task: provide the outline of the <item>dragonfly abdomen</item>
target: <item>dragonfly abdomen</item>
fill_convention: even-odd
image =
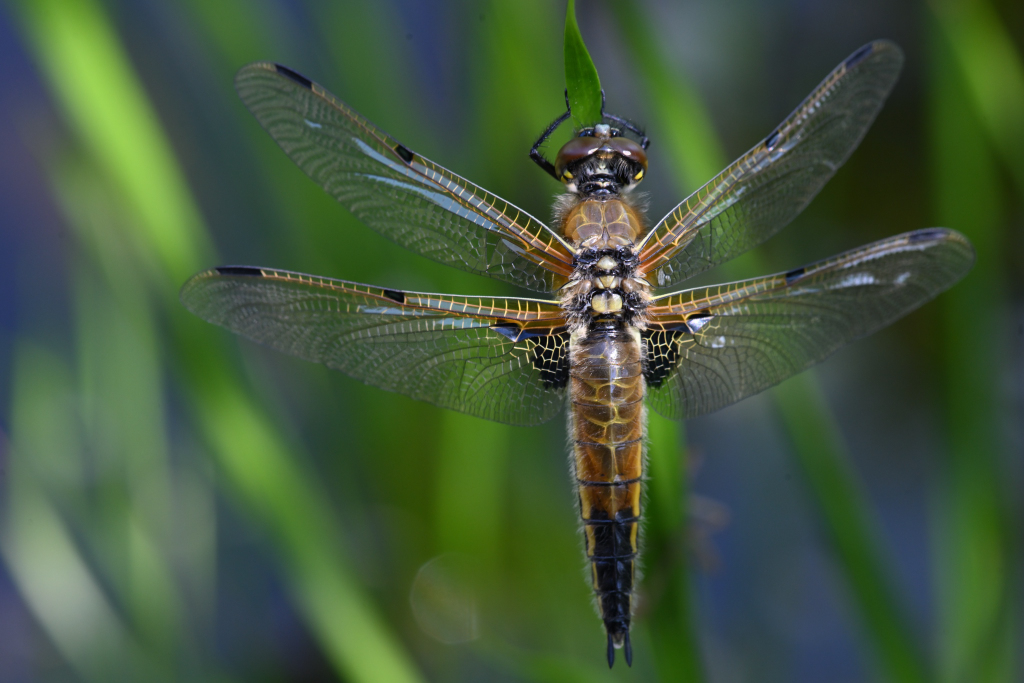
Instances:
[[[614,661],[614,648],[625,646],[627,663],[631,660],[629,632],[633,603],[639,530],[645,420],[640,338],[636,331],[619,323],[609,323],[606,328],[591,329],[585,337],[572,341],[570,352],[570,427],[573,446],[573,462],[587,557],[591,567],[593,587],[608,636],[609,665]]]

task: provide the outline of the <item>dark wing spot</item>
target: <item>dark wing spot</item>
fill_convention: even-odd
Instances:
[[[275,64],[275,67],[278,73],[290,79],[308,89],[312,89],[312,81],[298,73],[286,67],[279,64]]]
[[[531,337],[528,342],[532,345],[533,365],[538,370],[545,389],[561,389],[567,385],[569,376],[569,333],[562,331],[557,333]]]
[[[941,239],[947,235],[946,231],[940,228],[929,228],[927,229],[922,229],[911,232],[908,236],[908,243],[916,243]]]
[[[394,149],[397,154],[407,163],[412,163],[414,157],[414,153],[403,145],[398,144]]]
[[[785,280],[787,285],[791,284],[802,276],[806,273],[806,267],[802,267],[797,269],[790,271],[785,274]]]
[[[262,269],[256,267],[240,266],[225,266],[216,268],[217,274],[223,275],[262,277],[263,275]]]
[[[766,149],[770,150],[774,147],[778,140],[780,133],[778,130],[775,130],[766,138],[764,144]]]
[[[858,50],[848,57],[844,63],[846,68],[849,69],[854,67],[868,57],[874,51],[874,45],[870,43],[858,49]]]
[[[405,304],[406,298],[405,293],[397,290],[384,289],[383,292],[384,296],[395,301],[400,304]]]

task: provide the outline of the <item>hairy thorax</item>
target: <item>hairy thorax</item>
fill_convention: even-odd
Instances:
[[[638,271],[639,262],[634,248],[645,228],[642,211],[621,196],[580,198],[568,194],[560,208],[560,223],[564,236],[578,248],[572,277],[562,292],[562,302],[573,334],[585,334],[595,324],[619,323],[624,326],[644,329],[646,306],[650,298],[650,287]]]

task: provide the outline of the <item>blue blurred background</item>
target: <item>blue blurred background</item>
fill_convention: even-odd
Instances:
[[[602,628],[590,605],[567,470],[564,425],[516,429],[445,412],[253,345],[189,316],[176,299],[189,274],[222,263],[272,266],[398,288],[476,294],[518,293],[405,252],[356,222],[287,159],[234,96],[232,75],[250,60],[277,60],[316,80],[406,145],[544,219],[559,188],[526,157],[535,136],[563,109],[562,2],[376,2],[9,0],[0,6],[0,452],[0,681],[521,681],[1022,682],[1024,427],[1024,5],[1010,0],[932,0],[928,2],[730,0],[711,2],[579,0],[578,16],[613,112],[644,123],[652,142],[647,187],[655,220],[766,134],[839,62],[869,39],[892,38],[906,51],[905,73],[864,143],[801,217],[764,247],[709,276],[722,281],[783,270],[906,230],[942,224],[967,234],[979,252],[973,273],[938,300],[780,387],[682,427],[653,417],[648,552],[632,669],[604,666]]]

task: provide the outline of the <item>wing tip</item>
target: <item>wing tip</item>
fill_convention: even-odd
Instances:
[[[276,64],[271,62],[263,61],[258,61],[249,63],[243,66],[236,72],[235,79],[236,87],[242,81],[251,75],[258,74],[262,75],[266,72],[272,72],[276,70]]]
[[[179,291],[179,301],[188,310],[198,315],[198,307],[192,299],[192,293],[203,281],[220,276],[251,277],[265,277],[265,273],[262,268],[247,266],[221,266],[197,273],[187,280],[181,287]]]
[[[236,73],[235,80],[236,91],[250,76],[265,76],[269,72],[286,79],[308,90],[312,90],[315,82],[300,73],[288,67],[278,63],[266,61],[259,61],[245,65]]]
[[[959,232],[950,228],[940,227],[930,227],[915,230],[905,233],[907,239],[910,243],[933,242],[940,242],[944,241],[957,242],[968,246],[972,245],[966,236]]]
[[[976,259],[976,252],[970,240],[960,232],[949,228],[939,227],[933,227],[912,231],[906,235],[909,244],[928,244],[932,246],[937,246],[941,244],[958,247],[967,258],[967,265],[965,273],[972,267]]]
[[[896,63],[902,65],[904,57],[903,52],[897,43],[887,39],[878,39],[864,45],[856,50],[844,60],[843,65],[845,69],[849,70],[854,68],[865,61],[871,56],[885,54],[891,55]]]

